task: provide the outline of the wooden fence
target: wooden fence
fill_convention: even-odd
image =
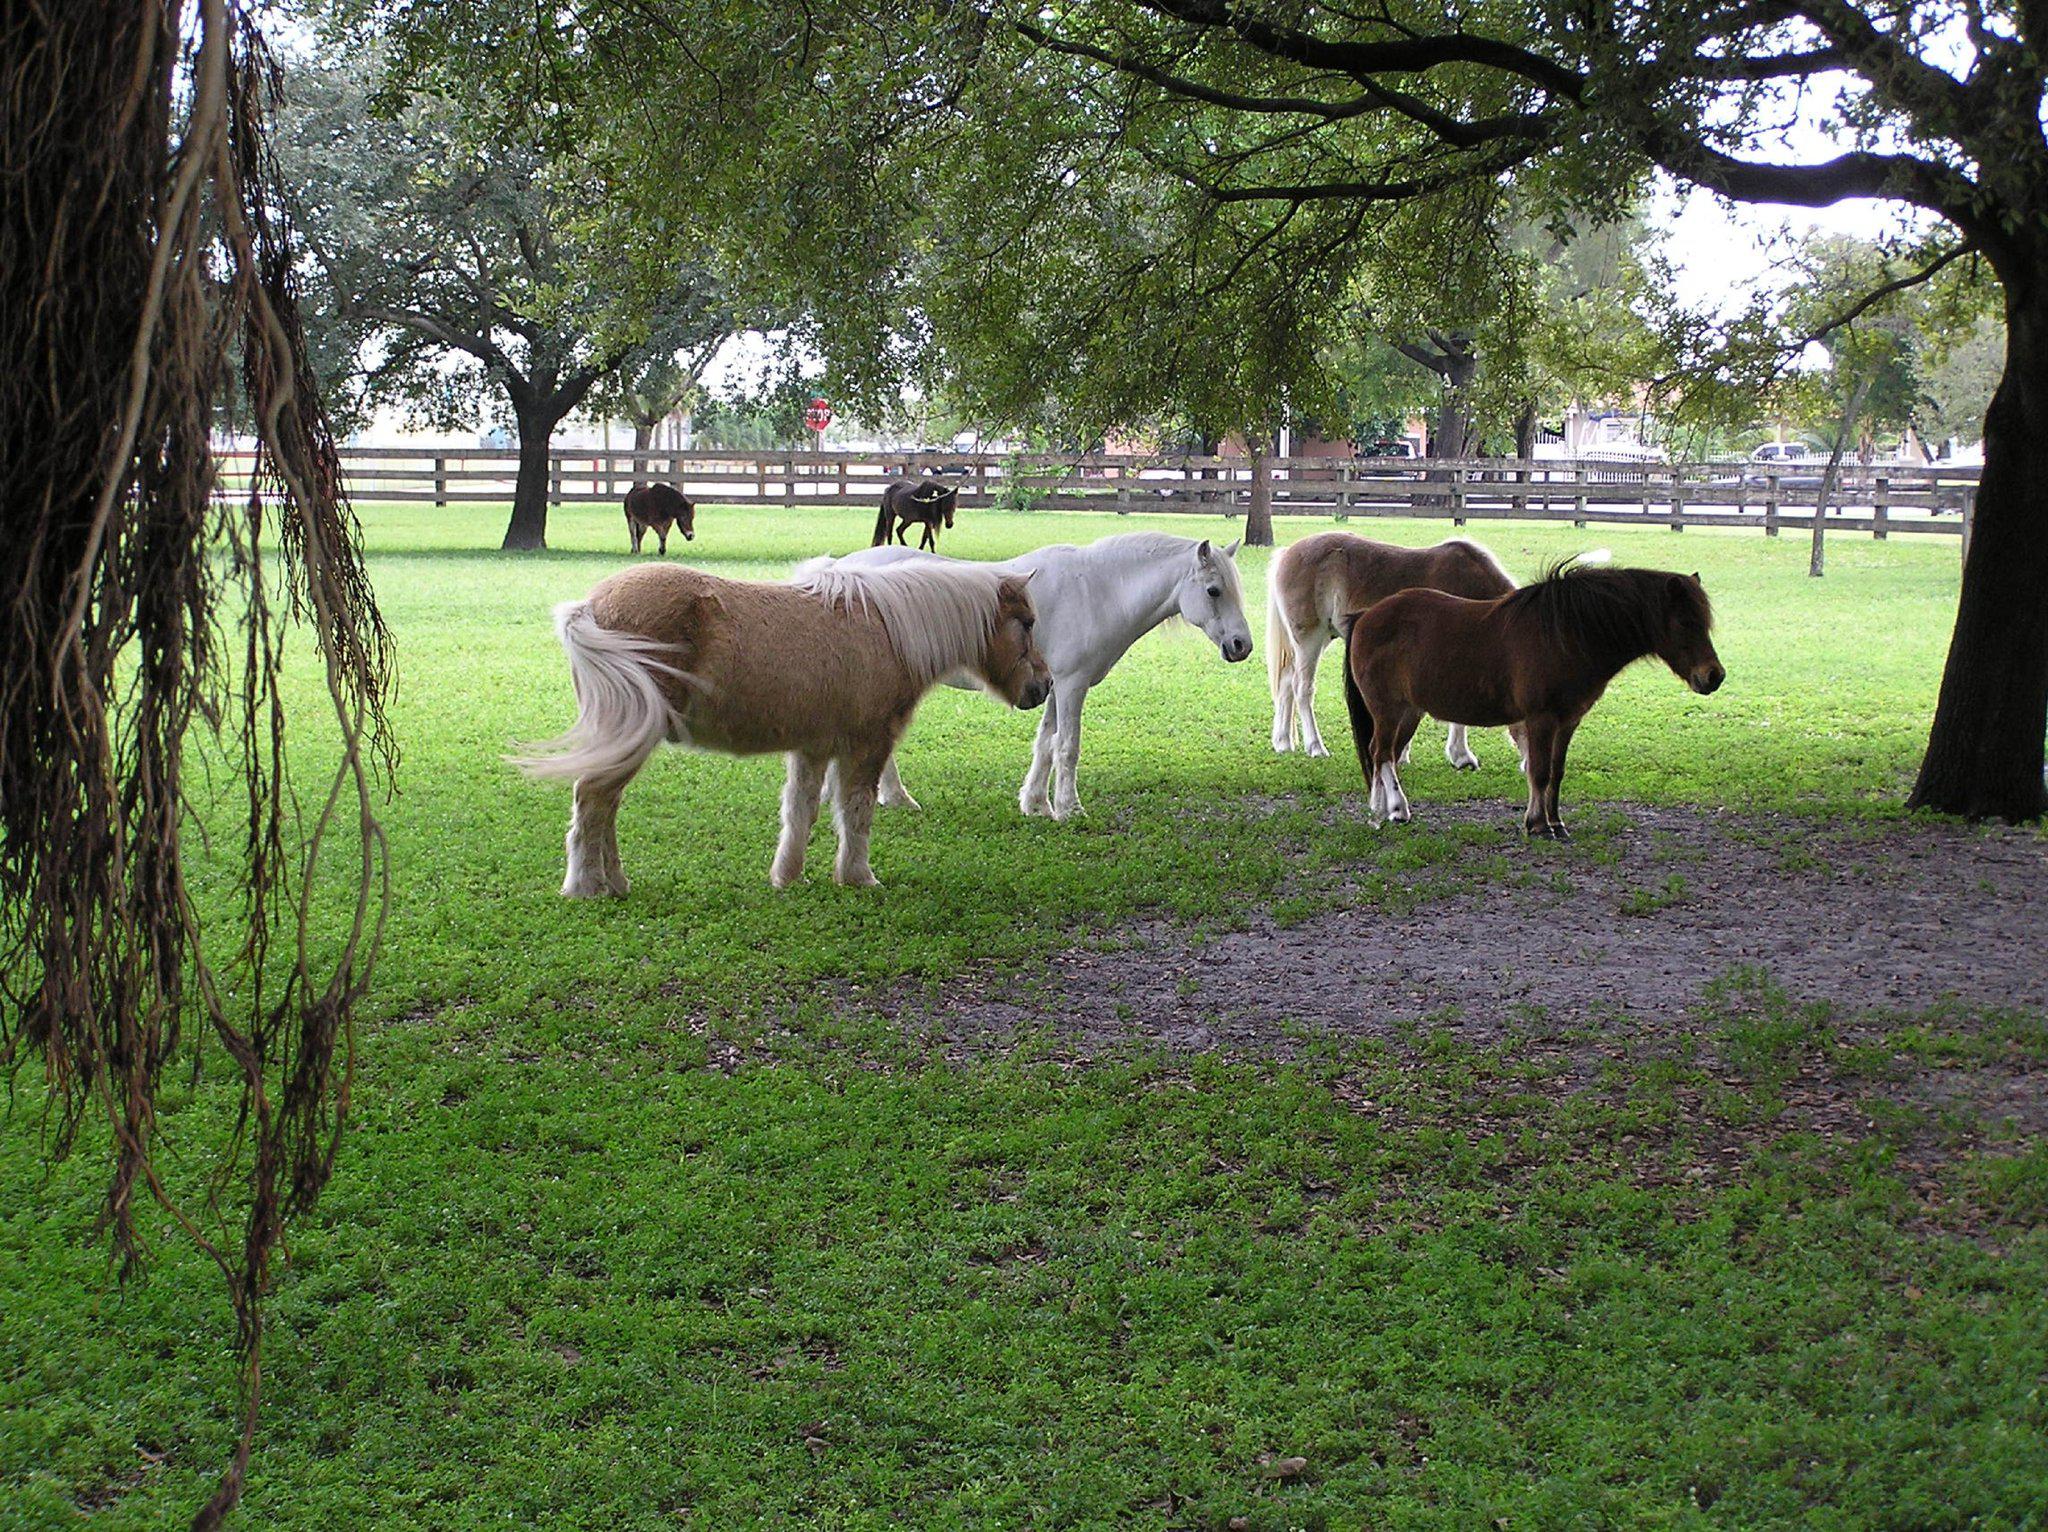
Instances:
[[[1424,516],[1465,522],[1507,519],[1688,527],[1760,527],[1766,534],[1811,527],[1824,465],[1734,461],[1679,464],[1507,459],[1263,458],[1123,454],[1013,455],[940,452],[839,453],[831,452],[625,451],[564,447],[549,457],[552,504],[616,503],[637,480],[673,482],[700,503],[874,506],[884,484],[897,477],[931,475],[957,489],[960,507],[1241,515],[1250,503],[1256,471],[1266,473],[1273,514],[1353,518]],[[1892,533],[1962,534],[1975,496],[1976,467],[1843,464],[1828,523],[1883,538]],[[341,453],[349,492],[358,502],[506,502],[512,493],[518,454],[492,449],[347,448]],[[236,487],[248,455],[229,454],[228,488]]]

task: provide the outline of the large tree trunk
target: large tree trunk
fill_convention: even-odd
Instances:
[[[543,412],[520,411],[515,414],[519,435],[519,458],[511,518],[501,547],[508,551],[544,550],[549,509],[550,471],[549,449],[553,431],[561,416],[550,418]]]
[[[1988,410],[1984,440],[1984,463],[1956,621],[1926,755],[1908,804],[1967,816],[2027,820],[2048,812],[2042,777],[2044,729],[2048,729],[2048,270],[2028,282],[2006,276],[2008,339],[2005,371]]]

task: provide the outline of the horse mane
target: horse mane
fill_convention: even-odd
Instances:
[[[1169,556],[1175,552],[1191,555],[1202,540],[1156,531],[1134,531],[1106,536],[1087,546],[1091,548],[1113,547],[1130,550],[1144,555]],[[1212,548],[1216,553],[1215,566],[1223,575],[1225,583],[1235,591],[1242,604],[1242,585],[1235,559],[1222,556],[1222,550],[1212,542]]]
[[[873,568],[847,568],[825,560],[811,560],[793,573],[791,587],[818,596],[840,611],[871,611],[880,619],[897,654],[919,684],[929,684],[964,665],[975,663],[985,650],[997,613],[1002,571],[966,562],[906,561]]]
[[[1569,557],[1547,565],[1537,580],[1500,599],[1502,610],[1532,618],[1550,641],[1566,651],[1599,661],[1624,663],[1653,652],[1663,635],[1672,601],[1682,602],[1705,630],[1713,625],[1712,607],[1699,584],[1665,570],[1588,567]]]

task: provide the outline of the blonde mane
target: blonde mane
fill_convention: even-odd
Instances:
[[[899,658],[919,684],[929,684],[982,658],[998,611],[999,587],[1006,576],[999,570],[969,563],[905,562],[874,568],[848,568],[820,559],[801,565],[790,578],[792,588],[812,594],[845,611],[871,610],[881,621]]]

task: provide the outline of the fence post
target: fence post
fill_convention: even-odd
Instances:
[[[1349,460],[1339,464],[1339,486],[1337,492],[1337,502],[1334,519],[1340,523],[1349,522],[1351,514],[1353,468]]]
[[[757,500],[765,504],[767,497],[766,483],[767,471],[767,458],[765,453],[756,458],[756,476]]]
[[[562,503],[563,489],[564,455],[560,449],[553,449],[550,454],[550,504],[557,507]]]
[[[796,454],[792,451],[783,454],[782,467],[785,475],[784,484],[784,499],[786,504],[794,504],[797,498],[797,482],[798,466]]]
[[[848,496],[849,476],[849,460],[843,456],[837,461],[837,491],[839,500],[844,502]]]
[[[1685,503],[1682,466],[1674,464],[1672,468],[1671,507],[1671,517],[1670,524],[1672,532],[1682,532],[1684,528]]]
[[[438,507],[445,507],[448,503],[448,483],[447,460],[446,455],[437,455],[434,459],[435,487],[436,498],[435,503]]]
[[[1588,470],[1583,463],[1575,465],[1574,526],[1582,529],[1587,526],[1588,498],[1587,488],[1588,482]]]
[[[1453,467],[1451,497],[1454,526],[1461,527],[1465,526],[1466,485],[1466,466],[1461,463]]]
[[[1887,540],[1890,491],[1889,475],[1879,474],[1875,479],[1873,497],[1873,538],[1879,541]]]
[[[1779,476],[1775,471],[1766,475],[1764,518],[1765,536],[1774,538],[1780,535],[1779,518]]]

